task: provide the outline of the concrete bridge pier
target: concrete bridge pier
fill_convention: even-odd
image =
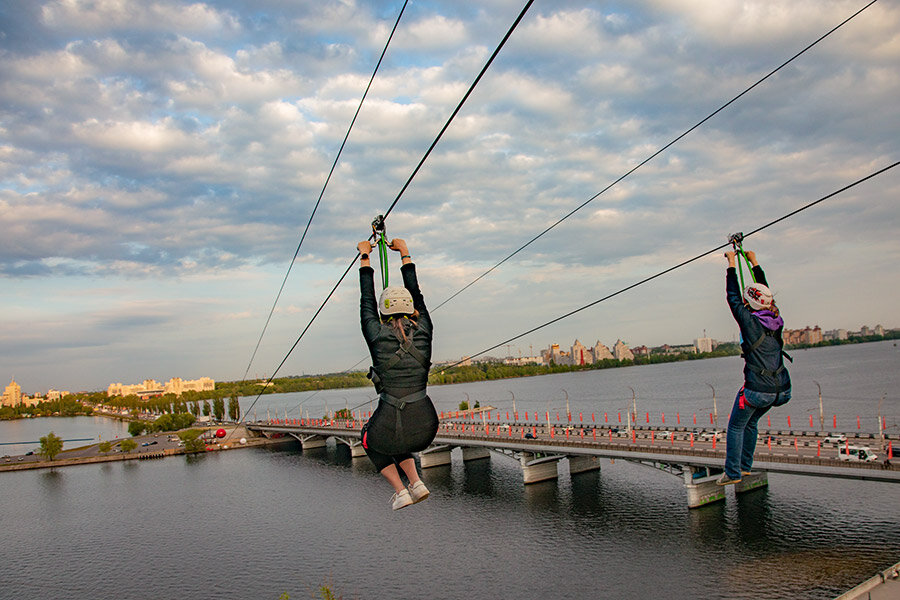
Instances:
[[[711,474],[709,468],[688,466],[686,465],[683,472],[684,483],[687,494],[688,508],[696,508],[725,499],[725,486],[720,486],[715,482],[719,474]]]
[[[570,475],[572,475],[601,469],[599,457],[593,456],[574,455],[567,457],[569,464]]]
[[[544,456],[527,452],[522,452],[519,457],[520,462],[523,470],[523,478],[525,485],[558,478],[558,461],[565,457],[561,455]]]
[[[490,449],[483,447],[468,447],[462,446],[462,457],[464,462],[483,459],[490,457]]]
[[[303,449],[304,450],[326,447],[326,438],[318,435],[309,435],[289,433],[300,442]]]
[[[361,440],[357,437],[344,437],[336,436],[335,438],[338,443],[346,445],[350,450],[351,454],[351,458],[357,458],[366,456],[365,450],[362,445]]]
[[[767,487],[768,485],[767,472],[753,472],[749,475],[743,475],[741,482],[734,484],[735,493],[739,494]]]
[[[452,446],[446,445],[433,445],[419,453],[420,462],[422,469],[447,465],[451,464],[451,458]]]

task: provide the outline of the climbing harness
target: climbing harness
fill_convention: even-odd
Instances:
[[[381,393],[383,389],[382,382],[386,373],[396,367],[406,354],[411,355],[426,371],[431,368],[431,364],[420,350],[416,348],[413,342],[413,338],[417,329],[411,328],[407,338],[404,341],[396,331],[393,332],[400,344],[397,350],[394,354],[383,366],[380,372],[371,366],[367,377],[372,380],[375,386],[376,392]]]
[[[743,264],[746,263],[747,268],[754,283],[757,283],[756,278],[749,260],[742,248],[743,232],[738,232],[729,236],[728,240],[731,244],[737,257],[737,265],[741,290],[745,289],[743,271]]]
[[[388,244],[386,240],[386,233],[384,219],[384,215],[379,215],[372,221],[373,234],[375,238],[376,244],[378,246],[379,262],[382,273],[383,290],[389,286],[388,280],[389,278],[388,274],[389,270],[388,261]]]

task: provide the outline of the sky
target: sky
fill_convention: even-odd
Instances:
[[[419,171],[413,171],[526,2],[509,0],[409,2],[325,192],[255,357],[250,361],[287,269],[401,7],[402,0],[231,0],[204,3],[167,0],[7,0],[0,5],[0,384],[15,378],[25,392],[104,390],[110,383],[206,377],[223,380],[271,376],[356,255],[356,243],[370,235],[372,219],[398,200],[387,220],[387,235],[407,240],[427,305],[435,307],[584,202],[591,202],[433,313],[435,361],[470,356],[724,243],[731,232],[753,230],[896,162],[900,156],[900,4],[878,1],[801,56],[603,193],[598,193],[867,4],[861,0],[737,0],[535,1]],[[788,328],[899,327],[900,167],[883,173],[746,239],[765,269]],[[725,259],[717,252],[487,353],[494,356],[535,354],[552,343],[685,344],[704,334],[728,342],[739,335],[724,300]],[[355,264],[277,373],[284,376],[366,369],[369,363],[359,324],[359,286]],[[392,252],[389,282],[399,282],[399,256]]]

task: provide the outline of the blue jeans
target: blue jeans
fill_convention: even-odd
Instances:
[[[740,479],[743,472],[751,472],[758,435],[758,421],[772,406],[777,394],[758,392],[741,388],[737,394],[727,427],[725,473],[731,479]],[[779,401],[785,401],[790,398],[791,389],[780,392]],[[745,397],[744,408],[740,408],[741,396]]]

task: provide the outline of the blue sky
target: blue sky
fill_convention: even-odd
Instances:
[[[0,5],[0,379],[15,377],[27,392],[105,389],[110,382],[209,376],[219,380],[241,379],[306,222],[402,2],[256,0],[200,3],[146,0],[11,0]],[[433,307],[866,4],[842,0],[698,3],[685,0],[611,2],[536,2],[388,218],[388,235],[407,238],[428,303]],[[825,40],[436,312],[435,359],[452,360],[481,350],[720,244],[732,231],[753,229],[896,161],[900,155],[900,7],[879,1]],[[374,216],[385,211],[525,2],[494,0],[475,3],[411,1],[352,132],[249,374],[270,375],[349,263]],[[747,240],[766,268],[788,326],[858,329],[862,324],[898,327],[898,167]],[[513,343],[512,354],[573,341],[640,344],[687,343],[704,333],[728,341],[738,334],[724,303],[724,258],[711,256]],[[343,371],[367,355],[358,326],[358,288],[354,268],[285,365],[281,375]]]

